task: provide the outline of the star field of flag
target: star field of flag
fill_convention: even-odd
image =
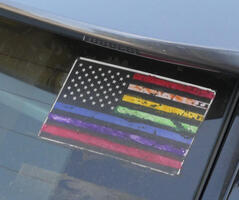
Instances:
[[[179,175],[184,161],[200,125],[204,120],[216,93],[210,89],[156,75],[130,69],[86,58],[79,58],[75,63],[64,84],[46,120],[41,129],[39,134],[42,138],[47,139],[105,155],[140,166],[172,175]]]
[[[118,71],[114,69],[110,69],[108,68],[95,66],[94,64],[90,65],[86,65],[80,64],[77,70],[72,74],[70,79],[66,86],[67,89],[62,92],[61,97],[64,98],[64,101],[75,101],[83,106],[91,107],[95,109],[113,110],[120,100],[124,89],[126,89],[128,82],[132,75],[124,71]]]

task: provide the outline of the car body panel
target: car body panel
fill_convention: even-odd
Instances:
[[[108,1],[98,3],[91,1],[83,2],[72,2],[65,6],[64,1],[51,2],[30,0],[26,1],[20,0],[11,1],[5,0],[0,0],[0,8],[9,12],[4,14],[13,17],[13,13],[18,14],[15,18],[22,19],[18,16],[25,16],[24,21],[37,24],[36,21],[55,27],[61,28],[61,32],[65,34],[73,34],[84,38],[85,35],[124,45],[137,49],[139,55],[169,62],[173,62],[185,64],[209,70],[218,70],[238,72],[239,60],[239,47],[236,41],[239,30],[236,18],[238,14],[236,10],[230,10],[229,8],[236,7],[236,2],[231,1],[216,7],[216,2],[205,2],[201,2],[202,6],[196,6],[188,1],[181,2],[172,9],[172,2],[157,2],[152,1],[143,3],[132,1],[131,2],[123,1],[119,4],[113,5],[115,3]],[[111,7],[115,8],[114,11],[109,12]],[[214,12],[209,9],[214,7]],[[218,14],[224,12],[223,16]],[[194,16],[190,16],[193,12]],[[127,17],[123,17],[122,14]]]

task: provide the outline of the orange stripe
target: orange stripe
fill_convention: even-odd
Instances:
[[[128,88],[130,90],[146,94],[151,95],[162,98],[174,101],[185,104],[193,106],[204,109],[207,109],[208,105],[208,103],[203,102],[189,98],[176,95],[169,93],[164,92],[152,89],[137,85],[133,84],[130,84]]]

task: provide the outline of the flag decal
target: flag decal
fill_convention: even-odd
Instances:
[[[179,175],[184,161],[193,142],[195,136],[209,109],[216,94],[213,90],[188,83],[171,79],[164,77],[126,68],[82,57],[76,60],[53,106],[39,133],[42,138],[98,153],[128,162],[142,167],[172,175]]]

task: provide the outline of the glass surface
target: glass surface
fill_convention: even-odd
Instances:
[[[32,199],[49,200],[103,199],[128,200],[147,199],[151,200],[166,199],[192,199],[198,187],[225,118],[225,113],[229,99],[233,90],[235,82],[233,78],[222,74],[216,74],[153,61],[93,46],[61,36],[1,18],[0,19],[0,115],[0,199],[7,200],[13,199],[24,200]],[[217,91],[217,95],[205,121],[200,128],[191,150],[185,162],[181,175],[177,177],[166,175],[137,167],[124,162],[92,153],[78,150],[54,143],[41,140],[37,135],[74,61],[79,56],[84,56],[145,71],[208,87]]]
[[[237,170],[235,177],[234,183],[233,183],[231,191],[229,195],[228,200],[235,200],[239,199],[239,184],[238,179],[239,181],[239,174]],[[238,171],[238,168],[237,169]]]

